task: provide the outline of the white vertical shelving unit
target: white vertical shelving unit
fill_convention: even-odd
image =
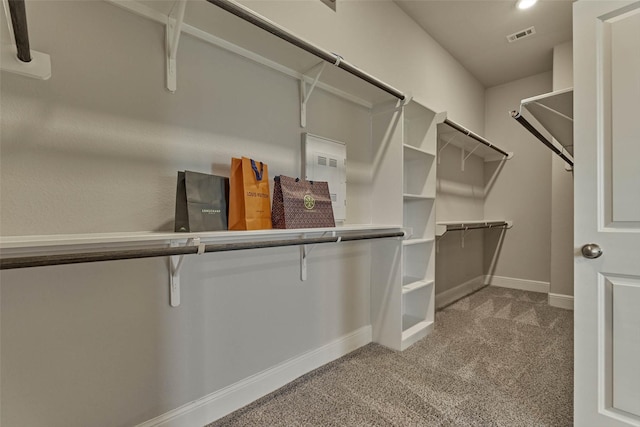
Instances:
[[[401,349],[405,349],[432,331],[434,322],[435,278],[435,205],[436,183],[436,128],[434,112],[415,101],[411,101],[405,107],[403,113],[403,226],[412,229],[412,236],[403,242],[402,289],[402,330]]]
[[[435,276],[435,250],[436,136],[435,113],[416,101],[411,101],[402,106],[384,105],[372,111],[372,133],[375,157],[381,160],[376,170],[380,171],[374,179],[373,197],[374,221],[394,222],[401,221],[404,227],[411,229],[411,236],[403,241],[399,248],[384,247],[379,244],[373,251],[372,274],[372,318],[374,341],[397,350],[404,350],[431,332],[434,324]]]

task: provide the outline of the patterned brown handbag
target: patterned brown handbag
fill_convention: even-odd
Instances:
[[[274,178],[274,188],[272,212],[272,218],[273,228],[287,229],[335,227],[332,203],[327,182],[302,180],[281,175]]]

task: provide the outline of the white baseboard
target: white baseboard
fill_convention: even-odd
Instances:
[[[357,330],[319,348],[302,354],[201,398],[138,425],[137,427],[201,427],[218,419],[276,390],[303,375],[372,342],[372,327],[368,325]]]
[[[436,294],[435,298],[435,303],[436,309],[443,307],[457,300],[466,296],[484,286],[486,276],[481,275],[446,291]]]
[[[547,282],[538,281],[497,276],[488,276],[484,276],[484,282],[492,286],[502,287],[521,290],[544,293],[549,293],[550,284]]]
[[[572,310],[574,309],[574,297],[572,296],[560,294],[549,293],[548,297],[548,301],[549,305],[554,307]]]

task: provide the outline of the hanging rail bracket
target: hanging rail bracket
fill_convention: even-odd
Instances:
[[[170,305],[177,308],[180,304],[181,289],[180,286],[180,273],[184,260],[185,254],[181,255],[174,255],[170,257]],[[189,238],[184,246],[197,246],[198,248],[197,254],[199,255],[205,252],[205,244],[201,243],[198,237]],[[169,247],[178,247],[179,243],[172,241]]]
[[[165,45],[166,49],[166,86],[170,93],[175,93],[177,86],[177,78],[176,61],[177,51],[183,23],[187,0],[176,0],[169,15],[167,16]],[[172,16],[175,10],[175,18]]]
[[[304,245],[300,245],[300,281],[307,281],[307,260],[310,253],[315,248],[316,244],[308,245],[302,244]],[[336,236],[336,231],[331,231],[331,237],[336,238],[335,243],[341,243],[341,236]],[[325,237],[327,233],[326,232],[321,235],[321,237]],[[301,236],[302,239],[306,238],[306,234]]]
[[[2,0],[4,8],[4,13],[7,21],[11,43],[9,44],[2,44],[0,48],[0,68],[1,70],[28,77],[44,80],[48,80],[51,76],[51,60],[48,54],[30,50],[29,43],[25,6],[23,1],[16,1]]]
[[[480,146],[478,143],[465,157],[465,149],[462,149],[461,152],[461,171],[465,171],[465,165],[466,161]]]
[[[453,134],[449,140],[438,150],[438,164],[442,163],[441,162],[441,153],[447,146],[453,142],[457,135],[455,134]]]
[[[300,80],[300,96],[301,100],[300,111],[301,116],[300,119],[301,127],[304,128],[306,127],[306,109],[307,103],[321,76],[324,70],[327,63],[324,60],[313,67],[308,71],[304,73]],[[312,83],[307,87],[306,79],[308,78],[308,74],[316,68],[320,68],[319,69],[314,78]]]

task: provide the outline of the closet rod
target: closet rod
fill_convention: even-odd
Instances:
[[[475,229],[479,229],[499,227],[506,227],[510,225],[504,221],[499,221],[497,222],[489,222],[481,224],[470,224],[466,225],[462,223],[453,225],[447,225],[447,231],[459,231]]]
[[[180,255],[196,254],[200,251],[198,246],[181,246],[175,247],[108,251],[88,253],[76,253],[49,255],[6,258],[0,259],[0,270],[57,265],[119,260],[134,259]],[[350,241],[402,237],[406,236],[402,230],[395,232],[385,232],[351,235],[323,237],[295,239],[289,239],[253,242],[216,244],[210,244],[204,245],[204,252],[221,252],[252,249],[303,245],[325,243],[333,243]]]
[[[17,52],[17,56],[20,61],[28,63],[32,60],[31,56],[28,31],[26,14],[25,1],[23,0],[8,0],[13,30]]]
[[[405,95],[400,91],[365,72],[344,60],[338,55],[320,48],[288,32],[274,23],[257,14],[251,10],[231,0],[207,0],[207,1],[248,22],[302,49],[330,63],[375,86],[401,100],[405,100]]]
[[[495,146],[490,142],[482,137],[474,133],[460,125],[452,121],[445,117],[444,123],[464,134],[479,142],[484,145],[498,152],[506,157],[509,157],[509,153],[506,152],[499,148]]]
[[[573,160],[568,157],[560,150],[550,141],[543,136],[539,131],[518,112],[514,110],[510,113],[512,117],[544,144],[560,157],[572,167],[574,164]]]

